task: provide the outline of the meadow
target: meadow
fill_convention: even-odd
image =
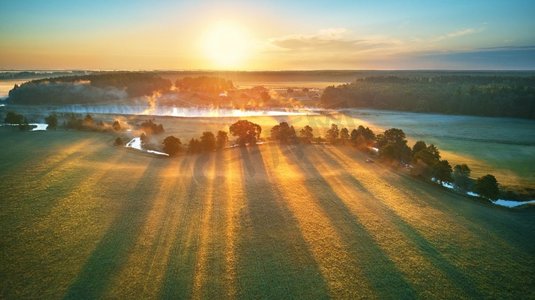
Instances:
[[[2,191],[0,217],[0,298],[15,298],[253,298],[534,298],[535,262],[535,221],[533,209],[507,209],[464,197],[374,164],[366,164],[364,155],[347,148],[324,145],[296,146],[264,145],[242,149],[236,148],[216,153],[165,159],[142,155],[113,145],[113,137],[107,134],[69,131],[23,132],[0,128],[0,187]]]

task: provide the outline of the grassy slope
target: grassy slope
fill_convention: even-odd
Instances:
[[[468,199],[363,162],[363,158],[349,150],[324,146],[294,147],[263,146],[256,149],[236,149],[210,155],[192,156],[171,160],[152,158],[112,147],[112,137],[102,134],[71,132],[20,132],[0,129],[0,190],[0,228],[2,236],[0,244],[0,294],[2,298],[39,297],[187,297],[262,297],[279,298],[327,296],[397,298],[422,297],[473,298],[534,297],[535,259],[534,210],[511,211]]]

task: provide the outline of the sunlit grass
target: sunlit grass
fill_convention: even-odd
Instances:
[[[374,164],[365,164],[365,156],[348,147],[267,145],[244,149],[231,149],[212,154],[183,156],[175,159],[162,159],[144,156],[112,146],[112,138],[102,134],[58,131],[29,136],[18,132],[0,131],[0,136],[10,142],[0,149],[1,164],[7,167],[0,170],[1,206],[1,289],[3,298],[41,297],[52,298],[104,297],[109,298],[273,298],[334,297],[351,298],[420,297],[424,298],[505,297],[533,297],[534,239],[535,220],[531,211],[513,212],[468,199]]]

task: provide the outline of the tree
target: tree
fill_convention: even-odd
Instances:
[[[432,167],[432,176],[440,183],[445,181],[447,182],[451,182],[452,180],[452,170],[451,166],[447,160],[442,160],[435,163]]]
[[[412,152],[413,156],[417,153],[422,150],[427,149],[427,146],[425,142],[423,141],[418,141],[413,145]]]
[[[314,139],[313,130],[311,126],[307,125],[305,127],[300,130],[300,137],[303,142],[308,144],[312,143],[313,137]]]
[[[225,148],[228,142],[228,136],[227,132],[223,131],[218,131],[216,138],[216,149],[220,150],[221,149]]]
[[[93,126],[94,122],[94,121],[93,117],[89,114],[88,114],[84,117],[83,121],[83,125],[88,127]]]
[[[148,135],[156,134],[155,135],[165,132],[162,124],[157,124],[152,121],[153,120],[147,120],[140,124],[141,129]]]
[[[181,143],[180,139],[173,136],[167,136],[163,141],[163,151],[171,156],[174,156],[180,152],[182,143]]]
[[[474,188],[475,192],[479,194],[481,196],[490,199],[496,200],[499,195],[499,190],[498,183],[496,179],[493,175],[489,174],[486,175],[481,177],[477,179]]]
[[[203,133],[200,139],[200,141],[201,151],[206,152],[211,152],[215,150],[216,148],[216,139],[213,133],[208,131]]]
[[[326,136],[327,140],[332,144],[336,143],[337,140],[340,132],[338,127],[336,124],[332,124],[330,129],[327,131]]]
[[[357,140],[359,135],[357,130],[355,129],[353,129],[350,134],[350,139],[351,143],[356,145],[357,144]]]
[[[25,120],[24,116],[20,114],[18,114],[14,112],[7,112],[5,119],[5,123],[8,124],[23,124]]]
[[[202,149],[201,148],[200,141],[194,138],[193,138],[189,141],[188,148],[188,153],[193,154],[200,153]]]
[[[375,141],[376,137],[373,131],[368,127],[364,127],[361,125],[359,125],[357,129],[357,135],[360,136],[368,143]]]
[[[114,142],[115,147],[116,146],[120,146],[124,145],[124,142],[122,138],[121,137],[117,137]]]
[[[400,129],[392,128],[385,131],[384,133],[377,136],[377,146],[379,149],[380,156],[384,158],[398,161],[402,161],[406,162],[410,160],[411,154],[411,149],[407,146],[407,142],[405,137],[405,133]]]
[[[347,128],[342,128],[340,131],[340,137],[342,144],[344,144],[348,141],[350,137],[349,132]]]
[[[230,126],[229,129],[230,133],[234,136],[239,138],[237,141],[240,146],[244,146],[248,144],[251,145],[255,145],[260,136],[262,130],[260,125],[250,122],[246,120],[239,120]]]
[[[56,115],[57,114],[52,114],[46,117],[45,116],[45,121],[48,125],[47,129],[56,129],[58,124],[58,119]]]
[[[461,164],[463,165],[457,165],[453,168],[453,172],[452,176],[455,184],[460,190],[467,191],[471,188],[472,182],[470,178],[471,169],[465,164]]]
[[[112,125],[113,130],[115,131],[119,131],[121,130],[121,126],[119,121],[118,120],[114,120],[113,124]]]
[[[278,141],[283,144],[288,144],[297,142],[297,138],[295,130],[293,126],[288,126],[290,125],[286,122],[282,122],[279,124],[274,126],[271,130],[271,138]]]

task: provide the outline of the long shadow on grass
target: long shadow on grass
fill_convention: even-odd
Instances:
[[[419,182],[414,179],[402,174],[398,174],[400,182],[412,192],[427,202],[432,201],[433,205],[437,206],[451,218],[457,220],[460,225],[464,226],[473,233],[483,238],[491,239],[496,237],[510,244],[526,254],[531,255],[535,250],[535,239],[531,238],[530,234],[535,230],[535,220],[533,212],[522,210],[518,211],[489,206],[476,203],[472,203],[466,199],[460,200],[461,196],[455,194],[451,191],[441,187]],[[457,196],[457,201],[445,201],[431,195],[431,192],[436,192],[440,190],[446,195]],[[329,152],[338,159],[344,160],[339,155],[334,152]],[[348,159],[355,160],[353,157],[345,152],[342,152]],[[462,214],[458,213],[462,210]]]
[[[202,154],[185,158],[193,160],[193,177],[185,193],[181,199],[185,202],[178,204],[182,206],[182,213],[179,217],[180,221],[177,227],[176,235],[169,254],[170,258],[168,262],[167,269],[164,276],[159,298],[170,299],[182,299],[191,297],[192,293],[196,266],[199,252],[201,229],[200,222],[205,205],[206,199],[204,192],[208,185],[208,179],[203,175],[209,160],[208,154]]]
[[[301,171],[313,179],[306,179],[305,183],[307,188],[312,194],[317,196],[315,199],[324,212],[333,222],[335,229],[346,245],[356,252],[355,253],[358,259],[366,260],[360,266],[363,272],[367,278],[365,278],[373,287],[379,298],[414,298],[416,293],[410,283],[407,282],[403,275],[392,260],[386,255],[365,228],[351,212],[344,202],[335,192],[303,151],[301,146],[288,148],[291,151],[285,151],[281,152],[290,160],[296,162]]]
[[[76,279],[71,285],[68,290],[65,297],[67,299],[90,299],[101,298],[107,290],[109,284],[116,273],[120,270],[122,265],[127,261],[129,252],[133,245],[142,227],[143,223],[150,208],[150,202],[145,195],[155,193],[158,186],[153,180],[160,169],[158,165],[161,161],[157,159],[153,159],[144,172],[139,181],[136,187],[131,190],[120,211],[115,219],[92,253]]]
[[[230,277],[226,273],[227,268],[226,263],[226,258],[228,243],[226,236],[227,225],[226,213],[230,204],[228,181],[225,175],[220,175],[218,172],[226,173],[227,168],[229,168],[228,163],[225,159],[224,151],[218,151],[214,154],[215,158],[215,172],[212,184],[212,189],[211,216],[207,223],[208,229],[203,231],[207,235],[206,239],[208,243],[204,246],[208,248],[204,250],[206,257],[205,262],[206,266],[203,269],[208,271],[202,283],[202,289],[198,294],[201,299],[215,299],[220,298],[224,295],[229,295],[231,291],[235,289],[234,283]]]
[[[387,214],[389,220],[397,227],[399,231],[409,239],[431,263],[447,276],[447,278],[464,292],[467,296],[479,298],[482,296],[475,287],[473,280],[455,266],[444,257],[440,251],[412,226],[398,215],[389,207],[378,199],[357,180],[354,176],[347,172],[341,171],[339,179],[349,186],[354,187],[374,200],[365,202],[366,205],[372,205],[381,209]],[[325,160],[330,167],[337,170],[343,170],[346,168],[338,162],[339,158],[336,154],[318,147],[317,150],[321,154],[321,158]]]
[[[282,197],[273,184],[269,181],[261,152],[255,147],[248,149],[244,148],[240,149],[243,165],[243,184],[246,206],[245,211],[241,216],[237,244],[237,252],[238,264],[237,268],[239,288],[238,295],[247,298],[263,298],[280,299],[310,297],[315,298],[328,296],[328,289],[326,284],[301,232],[297,221],[285,206],[280,204]]]

